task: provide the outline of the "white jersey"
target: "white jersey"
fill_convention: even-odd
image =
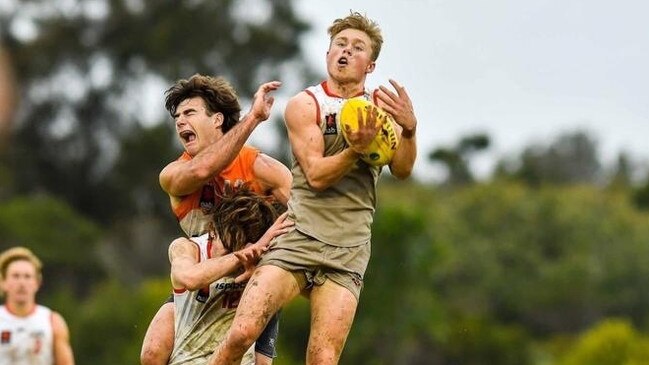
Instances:
[[[54,365],[53,340],[52,312],[49,308],[39,305],[37,305],[32,313],[25,317],[16,316],[9,311],[5,305],[0,305],[0,365]]]
[[[174,291],[175,321],[175,331],[174,348],[168,365],[189,364],[194,365],[205,364],[215,349],[224,339],[231,325],[241,296],[246,283],[234,283],[234,277],[225,277],[200,290],[190,291],[186,290]],[[207,234],[192,239],[199,249],[200,261],[209,259],[210,255],[212,242]],[[243,358],[241,364],[248,365],[254,365],[254,344],[246,353]]]

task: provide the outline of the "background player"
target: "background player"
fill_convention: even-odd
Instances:
[[[41,261],[29,249],[22,247],[13,247],[0,254],[0,289],[5,298],[4,304],[0,306],[0,365],[74,365],[73,353],[69,340],[69,332],[66,322],[60,314],[46,307],[36,303],[36,295],[42,282]]]

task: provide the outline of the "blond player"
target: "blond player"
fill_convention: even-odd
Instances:
[[[40,260],[28,249],[23,247],[14,247],[3,252],[0,256],[0,288],[5,297],[5,302],[0,308],[0,365],[74,365],[73,353],[70,345],[68,327],[62,316],[46,307],[36,303],[36,294],[40,287],[42,281]]]
[[[326,80],[296,95],[288,102],[285,112],[285,120],[295,162],[292,168],[293,180],[288,207],[289,219],[295,220],[295,230],[277,238],[263,256],[244,293],[226,341],[217,348],[210,364],[237,364],[244,352],[255,340],[273,313],[305,290],[310,298],[311,322],[306,359],[307,364],[337,364],[352,324],[363,283],[363,278],[370,256],[370,230],[376,205],[376,185],[381,169],[367,164],[358,158],[374,138],[380,126],[375,109],[359,124],[360,128],[349,136],[349,146],[341,134],[339,117],[343,103],[350,98],[371,94],[365,87],[366,76],[373,72],[383,41],[378,25],[358,12],[336,21],[329,27],[330,43],[326,56],[328,76]],[[389,165],[390,172],[397,178],[406,178],[411,174],[416,155],[415,131],[417,122],[409,96],[401,85],[391,80],[396,92],[381,85],[374,95],[378,105],[391,114],[398,126],[400,143]]]

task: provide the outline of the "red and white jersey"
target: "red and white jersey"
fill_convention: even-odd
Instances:
[[[5,305],[0,305],[0,365],[54,365],[53,340],[52,311],[48,308],[37,304],[32,314],[25,317],[17,316],[10,312]]]
[[[175,325],[175,332],[174,347],[168,365],[198,365],[206,364],[213,351],[224,339],[231,325],[240,299],[246,283],[234,283],[234,277],[224,277],[206,287],[195,291],[174,289]],[[212,243],[208,233],[191,239],[197,246],[199,250],[199,261],[210,260]],[[247,351],[242,360],[241,365],[254,365],[254,345]]]

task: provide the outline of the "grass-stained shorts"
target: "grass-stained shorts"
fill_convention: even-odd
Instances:
[[[328,279],[348,289],[358,300],[363,286],[363,278],[370,258],[371,246],[369,241],[360,245],[351,247],[341,247],[330,245],[304,234],[296,229],[293,230],[276,238],[271,244],[268,251],[263,255],[258,265],[273,265],[292,272],[298,281],[301,290],[308,289],[315,285],[321,285]]]

